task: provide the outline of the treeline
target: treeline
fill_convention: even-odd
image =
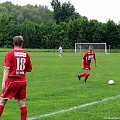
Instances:
[[[4,2],[6,3],[1,3],[0,6],[0,14],[9,13],[7,14],[12,15],[15,19],[15,20],[17,23],[21,23],[28,20],[33,21],[37,23],[39,23],[50,24],[54,22],[53,13],[53,12],[49,10],[47,6],[43,6],[39,5],[40,6],[35,5],[35,6],[28,4],[25,6],[23,6],[15,5],[10,2]]]
[[[25,40],[24,47],[27,48],[31,48],[54,49],[61,45],[64,49],[66,48],[73,49],[76,42],[90,42],[90,43],[94,42],[98,43],[105,42],[109,45],[111,45],[111,48],[120,48],[120,24],[116,24],[111,20],[110,19],[107,23],[103,23],[96,21],[98,20],[88,20],[87,17],[83,17],[76,13],[74,8],[70,3],[68,4],[67,3],[60,6],[58,7],[60,8],[62,7],[61,11],[65,10],[66,5],[68,5],[67,7],[70,8],[72,7],[73,11],[72,12],[72,17],[67,16],[69,17],[66,18],[64,14],[63,13],[61,18],[59,14],[58,14],[56,9],[54,5],[55,5],[54,0],[51,2],[54,11],[50,11],[46,6],[34,6],[30,5],[22,6],[15,5],[10,2],[5,2],[7,3],[0,4],[0,47],[12,47],[11,41],[14,35],[21,35],[23,36]],[[59,9],[59,13],[61,14],[60,11]],[[68,14],[68,12],[65,13]],[[60,19],[57,18],[59,17]]]

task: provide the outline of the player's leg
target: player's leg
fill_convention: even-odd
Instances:
[[[85,72],[81,74],[78,74],[78,78],[80,81],[81,77],[83,77],[87,74]]]
[[[11,88],[11,84],[9,84],[8,79],[5,84],[5,87],[3,91],[2,89],[2,93],[0,97],[0,117],[1,117],[4,110],[4,107],[7,102],[10,97],[11,99],[11,94],[12,94],[10,90]],[[10,89],[9,90],[9,88],[10,88]]]
[[[62,53],[61,52],[60,57],[62,57]]]
[[[85,77],[86,73],[86,70],[88,70],[88,66],[86,64],[84,65],[85,69],[84,67],[85,72],[78,75],[78,78],[80,81],[81,77]]]
[[[90,76],[90,70],[88,68],[85,73],[84,80],[85,84],[86,83],[86,79],[87,81],[89,74]]]
[[[60,50],[58,56],[60,57]]]
[[[60,51],[58,56],[61,57],[62,57],[62,53]]]
[[[27,120],[27,108],[25,104],[26,94],[26,82],[20,82],[19,85],[20,88],[16,95],[14,97],[17,101],[18,99],[19,108],[20,106],[20,120]]]
[[[20,115],[21,119],[19,120],[27,120],[27,108],[25,104],[25,100],[18,100],[19,105],[20,109]]]
[[[61,53],[61,58],[62,56],[62,51]]]
[[[87,66],[86,64],[85,72],[84,81],[86,84],[86,79],[87,81],[89,74],[90,76],[90,68],[91,70],[89,63]]]
[[[0,98],[0,118],[2,114],[3,113],[5,104],[7,103],[7,99]]]

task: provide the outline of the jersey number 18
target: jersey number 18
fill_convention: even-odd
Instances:
[[[17,58],[17,71],[24,71],[25,68],[26,58]]]

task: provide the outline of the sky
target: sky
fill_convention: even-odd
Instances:
[[[106,23],[109,19],[114,21],[115,23],[119,23],[120,21],[120,0],[59,0],[61,3],[68,2],[68,1],[74,6],[76,10],[80,15],[85,16],[90,20],[91,19],[95,19],[99,21],[100,22]],[[22,5],[30,4],[33,5],[37,4],[38,5],[44,5],[48,6],[48,8],[52,10],[50,3],[53,0],[9,0],[10,1],[15,4]],[[4,0],[0,0],[0,4],[1,3],[8,1],[8,0]]]

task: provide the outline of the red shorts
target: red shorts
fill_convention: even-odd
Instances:
[[[1,96],[0,97],[4,99],[12,99],[13,97],[17,100],[27,99],[26,98],[26,81],[22,81],[24,80],[20,81],[20,79],[18,82],[17,80],[15,81],[16,80],[12,81],[6,80],[5,86],[5,90],[3,91],[2,92]]]
[[[89,70],[90,71],[91,70],[90,65],[91,64],[84,64],[84,68],[85,70]]]

